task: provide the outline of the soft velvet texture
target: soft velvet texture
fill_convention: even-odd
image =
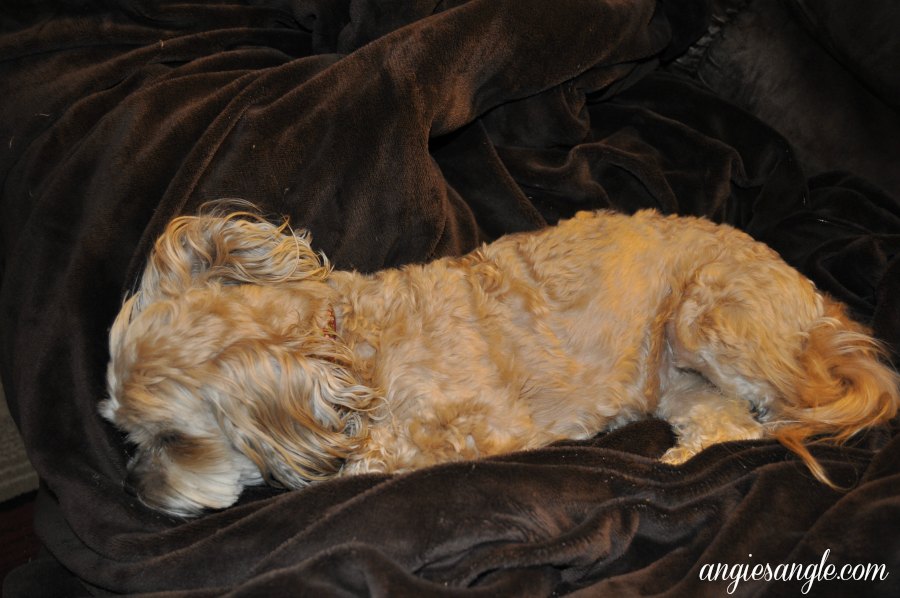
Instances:
[[[827,489],[777,442],[759,441],[715,446],[679,469],[655,461],[674,441],[668,425],[651,419],[587,441],[392,477],[373,475],[335,480],[295,492],[253,488],[232,508],[183,522],[146,510],[121,487],[130,447],[95,411],[103,396],[107,329],[166,220],[218,197],[242,197],[309,230],[337,267],[367,271],[459,253],[502,234],[545,226],[584,208],[656,209],[705,216],[741,227],[770,245],[874,328],[875,335],[900,347],[900,205],[895,170],[883,172],[897,143],[896,58],[880,46],[854,46],[845,19],[815,3],[576,0],[177,2],[4,2],[0,40],[0,174],[2,185],[0,324],[0,375],[41,484],[35,527],[49,554],[11,574],[4,595],[167,592],[171,595],[528,595],[723,595],[728,582],[700,580],[701,567],[711,563],[818,563],[828,548],[830,564],[885,563],[890,575],[884,582],[815,582],[820,594],[897,595],[900,587],[900,439],[896,428],[870,433],[849,447],[814,449],[844,493]],[[741,581],[740,591],[794,595],[803,582]],[[886,0],[868,3],[873,26],[900,25],[900,9]],[[819,119],[822,109],[838,114],[845,99],[847,120]],[[777,51],[784,53],[765,70],[757,62]]]

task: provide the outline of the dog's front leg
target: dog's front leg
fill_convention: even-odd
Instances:
[[[723,442],[761,438],[764,434],[764,426],[754,418],[747,401],[725,395],[701,376],[688,372],[681,372],[663,393],[656,411],[657,416],[669,422],[677,436],[677,443],[662,456],[661,461],[672,464],[683,463],[710,445]]]

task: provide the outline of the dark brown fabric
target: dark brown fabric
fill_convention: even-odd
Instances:
[[[655,207],[666,212],[700,214],[741,227],[773,247],[872,325],[877,335],[900,346],[900,208],[896,189],[881,189],[854,175],[803,170],[788,140],[750,114],[697,83],[700,65],[685,76],[659,70],[706,31],[710,8],[703,0],[560,0],[205,2],[3,2],[0,44],[0,274],[0,372],[8,399],[43,485],[36,507],[36,530],[51,556],[20,569],[6,580],[4,595],[71,594],[75,577],[87,593],[167,592],[171,595],[517,595],[723,595],[728,582],[699,579],[704,563],[818,563],[827,548],[832,564],[886,563],[890,576],[884,582],[815,582],[816,595],[858,591],[867,595],[897,595],[900,574],[900,439],[895,430],[874,432],[846,449],[815,449],[846,494],[824,488],[782,447],[768,440],[713,447],[679,470],[655,460],[673,442],[669,425],[653,419],[584,441],[479,462],[450,464],[401,476],[363,476],[324,483],[296,492],[251,488],[233,508],[188,522],[145,510],[121,488],[129,446],[95,411],[104,394],[107,329],[144,261],[149,245],[168,219],[218,197],[241,197],[312,231],[314,242],[339,267],[365,271],[459,253],[505,233],[545,226],[580,209]],[[803,582],[747,581],[739,591],[796,594]],[[878,147],[891,127],[855,131]],[[831,129],[823,124],[817,133],[831,144]],[[867,67],[866,82],[884,77]],[[864,152],[851,160],[872,167]],[[795,76],[819,80],[815,69]]]
[[[900,185],[900,170],[895,166],[900,152],[900,35],[900,10],[897,3],[886,0],[860,0],[848,3],[837,0],[714,0],[714,23],[701,44],[690,54],[695,63],[692,75],[721,96],[761,118],[789,139],[797,157],[810,173],[826,170],[848,170],[865,177],[896,196]]]

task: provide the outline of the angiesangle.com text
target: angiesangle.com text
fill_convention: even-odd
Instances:
[[[875,582],[884,581],[889,575],[885,564],[846,564],[840,565],[827,562],[831,551],[827,548],[818,563],[782,563],[775,565],[768,563],[741,563],[735,564],[709,563],[702,566],[699,575],[700,580],[711,582],[729,582],[726,588],[727,594],[733,594],[741,582],[760,581],[803,581],[801,588],[803,595],[808,594],[815,582],[824,581],[862,581]],[[752,558],[752,554],[747,555]]]

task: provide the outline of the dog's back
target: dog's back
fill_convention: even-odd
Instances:
[[[377,303],[391,306],[380,325],[377,375],[371,383],[385,388],[392,423],[373,447],[407,447],[386,469],[405,468],[404,458],[420,464],[539,446],[560,438],[582,438],[654,412],[667,390],[685,371],[701,373],[725,398],[739,400],[765,416],[759,432],[774,435],[803,458],[820,480],[829,480],[803,443],[817,434],[840,441],[897,413],[897,375],[884,364],[882,348],[834,303],[769,248],[736,229],[696,218],[666,217],[648,210],[631,216],[606,212],[586,213],[539,232],[509,235],[466,256],[377,274],[367,282]]]

